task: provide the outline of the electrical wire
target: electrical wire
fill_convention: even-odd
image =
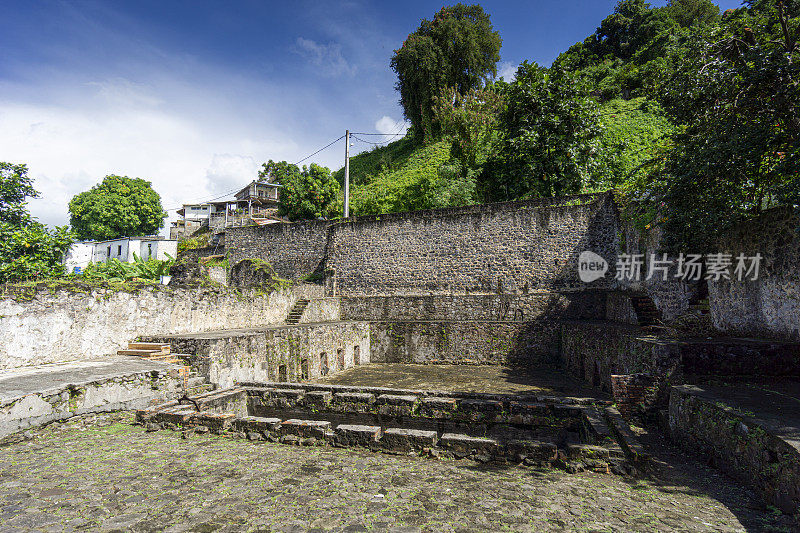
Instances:
[[[344,134],[333,141],[309,155],[301,159],[292,165],[297,165],[319,153],[333,145],[345,137]],[[238,192],[241,188],[238,188],[231,191],[229,191],[223,194],[210,199],[202,200],[197,201],[192,204],[184,204],[186,205],[201,204],[211,202]],[[183,206],[167,209],[165,211],[176,211],[183,208]]]

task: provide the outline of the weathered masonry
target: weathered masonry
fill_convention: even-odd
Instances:
[[[473,293],[525,293],[543,290],[578,288],[582,286],[575,267],[578,256],[583,250],[592,250],[613,264],[618,245],[618,219],[611,194],[566,196],[564,197],[352,218],[337,222],[311,222],[232,228],[226,233],[226,246],[232,264],[254,257],[268,261],[280,275],[296,280],[324,278],[327,295],[395,295]]]

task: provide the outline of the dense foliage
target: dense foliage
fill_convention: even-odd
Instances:
[[[597,160],[598,140],[600,133],[597,104],[589,97],[587,88],[575,77],[558,68],[547,69],[525,62],[519,68],[515,79],[505,91],[505,107],[500,114],[499,125],[502,138],[497,151],[488,162],[482,183],[484,197],[493,200],[506,200],[577,193],[590,183]]]
[[[144,260],[134,254],[134,262],[130,263],[113,258],[105,262],[91,263],[82,271],[79,277],[88,281],[107,281],[114,282],[137,281],[160,281],[161,277],[169,274],[170,268],[175,262],[174,257],[164,260],[150,259]]]
[[[101,183],[73,197],[69,204],[72,227],[78,238],[84,240],[105,240],[117,238],[156,234],[164,225],[164,219],[167,215],[163,210],[160,197],[152,188],[150,182],[137,178],[130,178],[126,176],[107,175]]]
[[[31,217],[26,205],[27,199],[38,197],[38,193],[34,188],[26,166],[0,162],[0,282],[41,279],[63,275],[63,268],[61,261],[65,252],[73,241],[73,237],[66,227],[59,227],[54,230],[49,229]]]
[[[449,86],[461,95],[481,87],[483,83],[495,75],[502,41],[498,33],[494,31],[489,17],[479,5],[460,4],[442,8],[431,20],[423,19],[418,29],[410,34],[391,59],[391,67],[398,76],[397,86],[406,118],[412,122],[413,131],[428,141],[439,134],[433,115],[434,98],[438,96]]]
[[[620,0],[611,15],[604,19],[594,33],[559,56],[554,65],[576,73],[590,83],[596,95],[606,99],[647,95],[658,89],[661,80],[679,66],[681,58],[668,55],[669,49],[691,42],[693,30],[714,24],[720,17],[718,7],[709,0],[671,0],[666,7],[654,8],[644,0]]]
[[[279,214],[286,216],[291,220],[330,218],[337,216],[340,210],[338,195],[339,185],[328,168],[313,164],[300,168],[296,165],[285,162],[275,162],[270,160],[263,164],[258,179],[281,184]]]

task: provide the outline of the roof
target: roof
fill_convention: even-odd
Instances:
[[[138,236],[134,237],[120,237],[115,239],[111,239],[100,241],[95,241],[94,244],[101,244],[120,241],[130,240],[151,241],[174,241],[177,239],[169,239],[165,237],[159,236]]]

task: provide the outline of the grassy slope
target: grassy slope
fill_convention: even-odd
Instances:
[[[351,211],[358,215],[386,213],[432,208],[432,195],[439,181],[439,168],[450,159],[450,141],[442,141],[425,145],[418,145],[405,138],[383,147],[379,147],[351,158],[350,165],[351,187]],[[341,182],[343,178],[343,168],[335,173],[335,177]]]

